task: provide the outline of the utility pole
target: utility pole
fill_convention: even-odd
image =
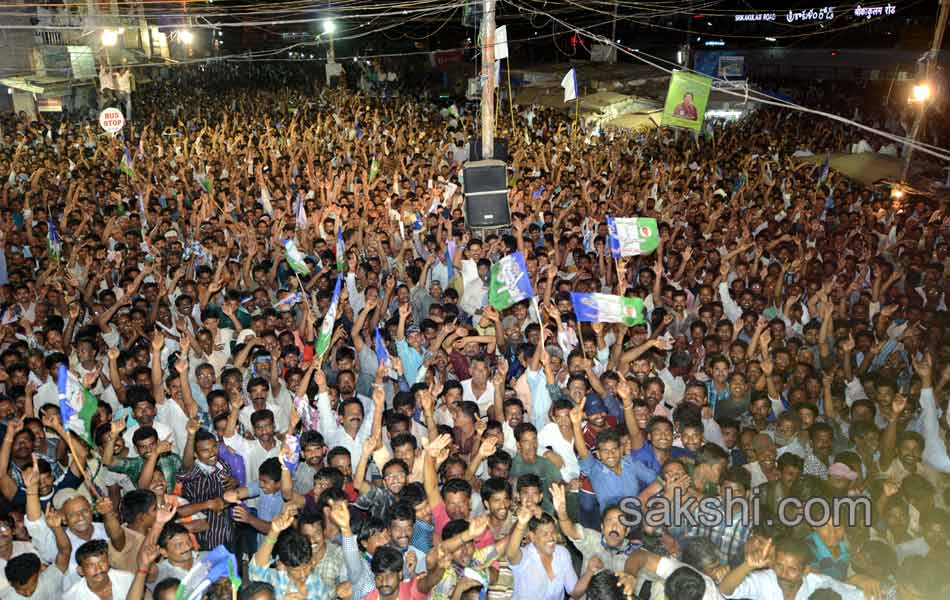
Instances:
[[[482,67],[481,81],[482,85],[481,92],[481,122],[482,158],[486,160],[493,158],[495,110],[494,102],[495,80],[495,0],[483,0],[483,11],[481,27]]]
[[[950,10],[950,0],[942,0],[939,16],[935,29],[931,48],[927,58],[925,73],[925,83],[929,86],[935,69],[939,52],[942,46],[944,34]],[[912,129],[910,138],[911,142],[915,142],[925,121],[928,98],[921,100],[917,116]],[[914,147],[907,145],[905,149],[904,161],[901,178],[901,182],[906,182],[909,172]]]
[[[613,7],[613,17],[611,35],[610,45],[608,46],[610,54],[610,63],[616,63],[617,59],[617,48],[613,44],[617,43],[616,33],[618,13],[618,0],[614,0]]]

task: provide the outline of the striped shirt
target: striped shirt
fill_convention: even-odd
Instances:
[[[231,476],[231,471],[227,464],[219,461],[209,472],[205,471],[196,463],[189,472],[179,476],[178,480],[182,485],[182,496],[191,503],[199,503],[223,496],[225,490],[223,480]],[[232,538],[232,521],[228,511],[216,512],[210,511],[206,514],[210,529],[197,535],[202,548],[214,548],[221,544],[230,545]]]
[[[346,564],[348,576],[352,586],[352,600],[362,600],[376,589],[375,580],[367,560],[360,551],[357,543],[356,536],[342,536],[342,543],[343,557]]]

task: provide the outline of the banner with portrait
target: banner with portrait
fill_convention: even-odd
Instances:
[[[711,78],[702,75],[676,70],[672,74],[663,113],[662,121],[665,126],[681,127],[697,131],[701,130],[711,88]]]

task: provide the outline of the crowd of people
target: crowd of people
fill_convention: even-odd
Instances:
[[[645,133],[581,130],[561,111],[526,106],[498,126],[509,141],[510,228],[484,232],[465,228],[460,175],[479,122],[474,108],[313,87],[275,69],[222,65],[138,85],[134,119],[114,138],[86,119],[0,115],[0,274],[0,568],[0,598],[166,600],[191,589],[203,563],[223,546],[237,565],[203,592],[206,598],[401,600],[545,599],[931,599],[950,592],[948,531],[950,349],[945,292],[950,216],[936,199],[894,198],[792,158],[795,151],[846,148],[855,132],[837,123],[765,108],[696,136],[665,129]],[[613,259],[607,237],[606,217],[656,217],[661,243],[650,254]],[[578,322],[571,294],[590,292],[639,298],[646,310],[638,324]],[[488,303],[491,265],[516,251],[523,255],[534,296],[501,311]],[[63,423],[62,366],[83,407]],[[839,520],[813,516],[820,503],[857,507]],[[658,520],[641,518],[663,502],[681,509]],[[721,508],[718,520],[695,520],[702,507]]]

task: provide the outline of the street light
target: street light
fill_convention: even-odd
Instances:
[[[931,91],[929,85],[926,83],[914,85],[912,92],[912,97],[914,101],[920,102],[924,102],[929,99]]]
[[[194,41],[194,34],[189,30],[181,30],[179,33],[179,38],[182,43],[189,45]]]
[[[101,35],[101,42],[103,46],[108,47],[112,47],[116,45],[118,37],[117,31],[110,29],[104,29]]]
[[[335,32],[336,27],[335,22],[331,19],[324,19],[323,24],[323,29],[324,33],[331,34]]]

